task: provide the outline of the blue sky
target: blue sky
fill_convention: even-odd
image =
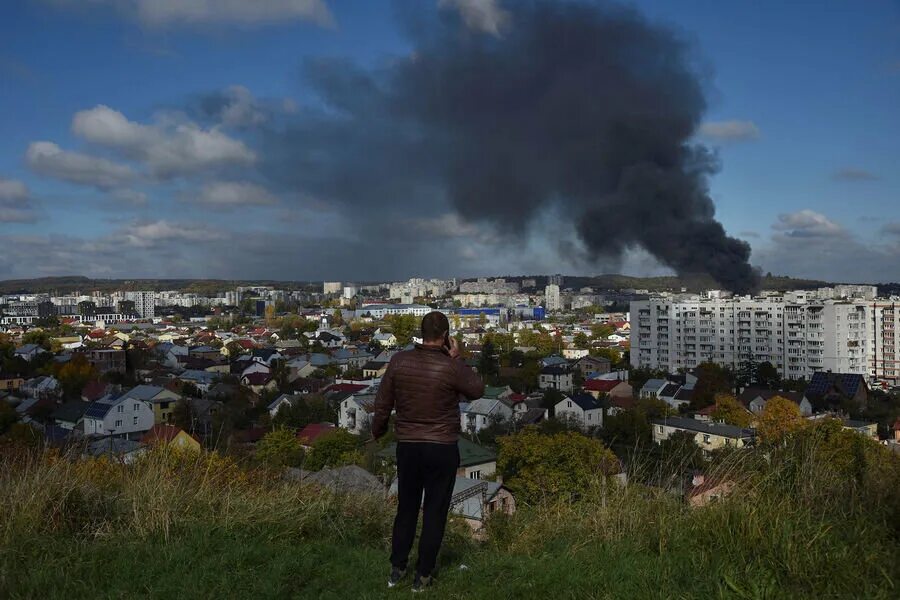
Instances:
[[[0,20],[0,278],[61,275],[319,279],[390,279],[410,276],[622,271],[638,275],[667,271],[637,247],[622,262],[570,263],[546,235],[523,232],[519,244],[497,243],[485,229],[450,211],[417,215],[410,205],[398,230],[359,227],[359,220],[374,218],[314,197],[306,190],[272,186],[256,166],[266,159],[255,124],[279,124],[319,102],[301,78],[301,62],[314,57],[340,57],[376,70],[412,52],[394,2],[374,0],[261,0],[252,11],[234,0],[94,0],[31,0],[2,4]],[[890,1],[756,2],[644,1],[634,3],[649,20],[673,27],[693,42],[708,74],[708,110],[698,138],[718,150],[722,169],[711,181],[711,194],[725,231],[752,244],[751,263],[774,273],[846,281],[900,281],[900,4]],[[434,0],[432,11],[464,10],[467,3],[515,14],[513,0]],[[217,121],[195,110],[203,99],[218,94],[232,111]],[[144,141],[113,139],[103,127],[114,121]],[[221,144],[202,157],[184,144]],[[457,234],[433,233],[445,225]]]

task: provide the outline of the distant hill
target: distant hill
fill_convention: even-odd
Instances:
[[[237,286],[273,286],[282,289],[303,289],[313,286],[321,290],[321,284],[317,282],[260,280],[180,279],[94,279],[82,276],[63,276],[30,279],[0,280],[0,294],[35,293],[54,293],[89,292],[94,291],[109,292],[117,290],[149,290],[153,291],[174,290],[203,294],[214,293],[232,289]]]

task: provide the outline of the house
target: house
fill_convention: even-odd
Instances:
[[[554,366],[568,366],[568,362],[565,358],[558,355],[551,355],[540,359],[539,363],[542,368]]]
[[[236,361],[242,368],[240,372],[240,377],[243,377],[247,375],[258,373],[271,374],[272,370],[268,365],[263,362],[252,360],[242,360],[240,361]]]
[[[319,331],[312,339],[312,341],[320,343],[325,349],[331,349],[340,348],[343,343],[343,338],[328,331]]]
[[[590,379],[584,382],[583,388],[585,392],[590,394],[597,398],[603,395],[610,398],[630,398],[633,394],[633,390],[630,384],[626,381],[613,379],[614,380],[598,379]]]
[[[548,366],[541,369],[539,377],[539,389],[554,389],[566,393],[572,393],[574,384],[572,370],[566,365],[556,365],[554,366]]]
[[[104,439],[100,439],[90,442],[85,449],[85,456],[99,458],[104,456],[121,463],[126,464],[130,464],[137,460],[142,454],[146,453],[146,448],[139,441],[123,438],[109,437]]]
[[[669,384],[665,379],[649,379],[640,390],[640,399],[656,399],[661,391]]]
[[[495,422],[502,422],[511,418],[513,413],[511,408],[499,400],[486,398],[480,398],[466,405],[460,404],[461,431],[471,433],[477,433],[489,426]]]
[[[604,357],[592,356],[588,355],[578,360],[575,364],[575,368],[581,373],[584,378],[588,378],[591,374],[602,374],[609,373],[611,369],[611,361]]]
[[[290,408],[293,404],[296,396],[291,394],[282,394],[277,397],[267,406],[267,410],[273,419],[284,406],[285,409]]]
[[[313,365],[304,357],[299,356],[289,360],[286,364],[288,371],[288,378],[290,382],[296,381],[298,379],[309,377],[316,371],[317,367]]]
[[[50,415],[50,419],[59,427],[70,431],[74,430],[81,421],[91,403],[81,400],[74,400],[65,403],[59,407]]]
[[[587,429],[593,427],[602,427],[603,419],[603,406],[599,400],[590,394],[582,393],[570,398],[566,397],[554,406],[554,415],[557,420],[571,422],[583,429]]]
[[[40,354],[46,352],[42,347],[36,344],[25,344],[15,349],[14,353],[14,357],[22,358],[23,360],[30,361],[32,360]]]
[[[20,376],[8,373],[0,373],[0,391],[7,391],[12,392],[18,390],[23,385],[25,380]]]
[[[451,512],[462,516],[475,534],[479,535],[482,531],[486,520],[493,513],[513,514],[515,510],[515,501],[512,493],[499,482],[485,481],[463,477],[456,477],[450,502]]]
[[[126,369],[126,353],[123,349],[107,348],[91,349],[84,352],[86,358],[98,371],[101,375],[110,372],[125,373]]]
[[[655,419],[651,421],[654,442],[660,443],[676,432],[687,432],[693,435],[695,443],[706,452],[726,447],[742,448],[754,442],[755,432],[751,429],[746,429],[722,423],[712,423],[684,417],[669,417],[664,419]]]
[[[341,401],[338,413],[338,426],[352,433],[358,435],[364,432],[369,431],[375,408],[375,394],[355,394],[349,396]]]
[[[804,395],[810,402],[814,410],[818,412],[837,409],[846,409],[846,405],[863,408],[867,405],[869,390],[863,375],[854,373],[838,373],[819,371],[814,373],[805,391]]]
[[[735,482],[730,479],[707,478],[701,474],[694,474],[690,488],[685,495],[685,500],[689,506],[694,508],[705,506],[710,503],[718,501],[729,495],[733,490],[735,486]]]
[[[848,419],[842,419],[842,426],[844,429],[856,431],[858,433],[876,441],[879,441],[877,430],[877,423]]]
[[[382,362],[375,360],[369,360],[362,366],[363,378],[382,378],[387,369],[389,362]]]
[[[657,391],[656,396],[657,399],[663,401],[673,408],[678,409],[683,404],[687,404],[683,401],[675,399],[682,387],[680,384],[668,382],[662,388]]]
[[[542,394],[538,393],[537,394],[515,401],[512,406],[513,410],[513,417],[518,424],[522,425],[537,424],[549,417],[549,410],[543,407],[543,398]]]
[[[20,388],[20,392],[32,398],[56,398],[60,396],[62,392],[61,386],[58,380],[51,376],[39,376],[25,382]]]
[[[749,411],[756,415],[760,415],[763,411],[768,401],[775,396],[779,396],[787,399],[797,404],[802,415],[806,417],[812,415],[813,409],[812,405],[805,395],[799,392],[781,391],[777,391],[765,388],[755,387],[748,387],[741,392],[738,399]]]
[[[256,372],[241,376],[241,383],[249,388],[255,393],[260,394],[264,391],[277,389],[277,384],[273,377],[267,373]]]
[[[314,423],[306,426],[297,433],[297,438],[305,449],[310,449],[317,439],[336,430],[336,426],[331,423]]]
[[[180,395],[166,388],[152,385],[139,385],[125,392],[122,397],[128,399],[147,403],[153,410],[155,424],[162,424],[171,423],[174,418],[173,414],[176,403],[181,399]]]
[[[162,445],[181,450],[186,450],[199,453],[202,449],[200,442],[197,438],[189,434],[179,427],[169,424],[156,424],[140,438],[142,443],[148,446]]]
[[[93,403],[86,410],[83,417],[84,433],[89,436],[116,436],[134,439],[148,430],[154,425],[154,412],[148,403],[137,399],[129,399],[124,395],[108,395]]]
[[[483,396],[485,398],[489,398],[503,400],[508,398],[515,393],[513,391],[509,386],[485,386],[485,390]]]
[[[202,370],[186,370],[176,377],[180,381],[194,385],[199,390],[204,393],[208,392],[215,383],[220,378],[220,374],[213,372]]]
[[[285,357],[273,348],[259,348],[252,350],[250,356],[252,361],[271,367],[273,366],[276,361],[283,361]]]
[[[373,335],[373,340],[379,343],[382,348],[387,348],[396,346],[398,342],[394,334],[389,332],[385,333],[378,331]]]

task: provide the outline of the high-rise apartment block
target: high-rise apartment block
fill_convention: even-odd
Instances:
[[[878,380],[896,386],[900,380],[900,349],[894,332],[900,329],[900,299],[820,299],[811,294],[788,294],[753,298],[747,297],[725,298],[715,295],[652,298],[631,303],[631,362],[632,366],[675,371],[681,368],[692,368],[703,362],[711,362],[737,369],[749,363],[771,362],[783,377],[792,379],[809,378],[816,370],[862,374],[870,381]]]
[[[152,291],[129,291],[124,294],[126,300],[134,302],[134,308],[138,315],[143,319],[152,319],[155,315],[155,311],[156,293]]]
[[[327,281],[323,283],[323,294],[340,294],[343,289],[343,285],[341,281],[337,281],[329,282]]]
[[[548,284],[545,289],[545,307],[547,311],[555,311],[561,309],[560,290],[559,285],[553,284]]]

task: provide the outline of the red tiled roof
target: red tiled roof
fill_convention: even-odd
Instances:
[[[610,398],[610,404],[616,407],[621,409],[628,410],[634,407],[637,401],[634,397],[630,396],[615,396]]]
[[[609,392],[618,385],[622,381],[618,380],[596,379],[592,379],[584,382],[584,388],[586,391]]]
[[[245,379],[249,385],[264,385],[268,383],[273,377],[268,373],[258,372],[254,372],[243,376],[242,379]]]
[[[716,409],[717,408],[715,404],[713,404],[697,411],[696,414],[702,415],[705,416],[711,416],[712,414]]]
[[[332,423],[316,423],[307,425],[297,433],[297,439],[306,444],[311,444],[324,434],[334,431],[336,428]]]
[[[524,401],[527,397],[526,395],[518,393],[513,393],[508,396],[508,400],[513,404],[518,403]]]
[[[256,343],[251,340],[245,339],[240,339],[235,341],[240,346],[245,349],[252,349],[256,347]]]

